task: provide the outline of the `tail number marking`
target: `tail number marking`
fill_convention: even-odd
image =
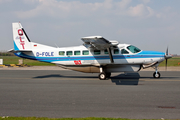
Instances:
[[[54,52],[36,52],[36,55],[37,57],[42,56],[43,58],[43,56],[47,57],[54,56]]]
[[[24,50],[25,48],[24,47],[25,43],[24,40],[23,42],[21,36],[23,36],[23,30],[19,29],[18,32],[18,33],[20,37],[19,36],[20,42],[20,46],[21,44]]]
[[[81,60],[76,60],[74,61],[75,65],[81,65],[81,63],[82,65]]]

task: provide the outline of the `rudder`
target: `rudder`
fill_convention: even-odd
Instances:
[[[21,23],[12,23],[13,34],[14,46],[14,50],[17,51],[31,51],[32,49],[31,42],[22,26]]]

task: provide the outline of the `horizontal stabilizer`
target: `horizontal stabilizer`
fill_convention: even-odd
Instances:
[[[11,49],[7,51],[10,52],[15,53],[20,52],[32,52],[32,50],[17,50]]]

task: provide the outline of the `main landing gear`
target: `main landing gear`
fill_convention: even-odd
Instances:
[[[153,73],[153,77],[156,78],[160,78],[161,75],[160,74],[158,71],[158,69],[156,65],[154,69],[157,70]]]
[[[99,78],[100,80],[104,80],[108,78],[110,78],[111,74],[110,72],[104,72],[102,67],[100,67],[100,71]]]
[[[99,75],[99,79],[102,80],[106,80],[104,79],[110,78],[111,74],[110,72],[104,73],[106,72],[101,72]]]

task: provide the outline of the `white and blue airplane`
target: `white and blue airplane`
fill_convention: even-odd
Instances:
[[[68,47],[58,48],[40,44],[38,43],[31,42],[21,24],[22,23],[12,23],[13,33],[14,49],[9,50],[19,57],[40,61],[45,62],[53,63],[63,68],[69,69],[82,72],[91,73],[99,73],[99,79],[102,80],[106,79],[110,77],[112,72],[137,72],[141,70],[149,67],[154,67],[155,71],[153,75],[154,78],[160,78],[160,74],[158,71],[158,66],[162,61],[166,60],[166,66],[167,64],[167,59],[172,57],[168,53],[168,48],[166,53],[154,51],[144,51],[132,45],[128,44],[120,44],[116,41],[109,41],[101,36],[95,36],[83,37],[82,40],[84,44],[80,46]]]

